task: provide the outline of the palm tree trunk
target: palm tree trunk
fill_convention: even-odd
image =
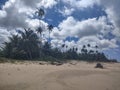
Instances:
[[[42,48],[42,38],[40,33],[40,56],[41,58]]]
[[[32,59],[32,55],[28,47],[27,48],[28,56],[29,58],[27,59]]]
[[[32,59],[32,55],[30,51],[28,51],[30,61]]]
[[[50,30],[49,32],[49,45],[50,43]]]
[[[42,36],[40,31],[40,44],[39,42],[40,46],[40,52],[39,53],[41,59],[42,47]],[[39,18],[39,27],[41,27],[41,23]]]

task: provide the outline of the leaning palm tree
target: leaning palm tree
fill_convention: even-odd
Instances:
[[[49,44],[50,42],[50,34],[53,28],[53,25],[48,25],[47,28],[48,26],[49,34]]]

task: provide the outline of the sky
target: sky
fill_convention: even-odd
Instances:
[[[39,25],[39,20],[36,16],[35,13],[38,7],[39,8],[43,8],[45,11],[45,15],[42,19],[40,24],[44,27],[43,38],[45,40],[49,37],[46,27],[48,24],[52,24],[54,26],[53,30],[50,35],[51,39],[51,43],[53,47],[56,47],[61,48],[61,44],[65,44],[69,47],[67,48],[77,47],[79,53],[83,45],[91,44],[91,48],[92,48],[97,45],[98,45],[100,51],[104,52],[107,57],[111,59],[116,59],[120,61],[120,9],[119,11],[120,5],[120,0],[0,0],[0,44],[1,46],[4,41],[8,41],[8,37],[12,34],[16,34],[16,30],[20,29],[21,30],[24,28],[30,28],[35,30]]]

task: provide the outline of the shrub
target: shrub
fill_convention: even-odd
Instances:
[[[103,65],[101,63],[97,63],[95,67],[95,68],[99,68],[103,69]]]

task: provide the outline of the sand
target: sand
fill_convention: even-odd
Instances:
[[[67,63],[59,66],[47,64],[43,65],[41,65],[37,63],[29,63],[27,62],[23,64],[19,63],[15,64],[7,63],[1,63],[0,66],[0,90],[120,90],[120,63],[101,63],[103,64],[105,68],[103,69],[97,69],[93,67],[97,64],[96,63],[78,62],[74,62],[73,64]]]

